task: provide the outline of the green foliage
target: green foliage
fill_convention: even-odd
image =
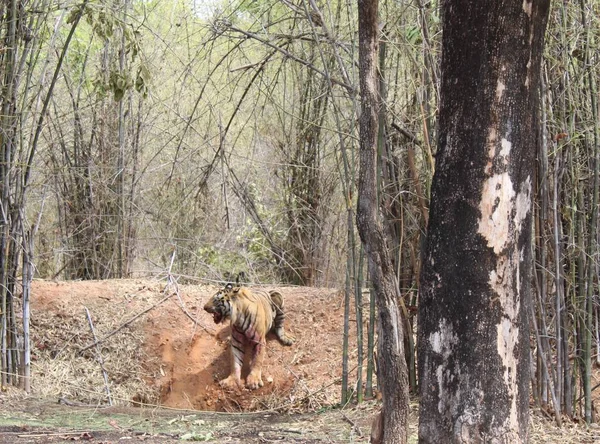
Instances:
[[[128,72],[119,72],[115,70],[110,72],[109,81],[109,87],[113,95],[115,101],[120,101],[128,90],[133,86],[133,81],[131,77]]]
[[[199,441],[203,442],[210,441],[214,439],[212,432],[202,433],[192,432],[188,432],[190,433],[183,434],[180,438],[181,440],[186,441]]]
[[[94,34],[103,40],[107,40],[113,37],[115,28],[119,24],[113,12],[109,8],[109,3],[103,2],[102,3],[90,4],[85,8],[84,15],[86,22],[92,27]]]
[[[91,55],[93,56],[106,49],[106,45],[121,46],[121,40],[124,44],[125,69],[121,69],[116,60],[112,61],[106,70],[99,69],[93,77],[92,85],[99,99],[105,99],[110,93],[116,102],[121,101],[127,92],[134,90],[146,98],[149,92],[151,73],[148,64],[140,57],[142,50],[142,33],[131,25],[123,20],[110,2],[93,2],[87,4],[83,13],[87,27],[78,30],[79,39],[75,49],[80,56],[71,56],[71,63],[77,65],[83,61],[83,54],[92,49]],[[78,6],[72,10],[68,18],[69,23],[75,19],[83,6]],[[98,44],[85,37],[91,33]],[[86,47],[92,45],[91,49]]]
[[[238,253],[217,248],[215,245],[206,245],[199,248],[197,253],[199,260],[209,267],[215,270],[217,276],[224,276],[232,270],[243,270],[247,268],[247,263],[244,257]]]
[[[406,41],[414,45],[422,43],[422,32],[420,27],[415,25],[416,26],[409,26],[406,31]]]
[[[148,94],[149,89],[149,85],[151,77],[150,71],[145,63],[140,63],[137,70],[135,81],[135,88],[137,92],[142,94],[145,99]]]

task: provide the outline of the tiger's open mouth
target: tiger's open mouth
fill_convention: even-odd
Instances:
[[[222,321],[223,317],[220,313],[216,312],[214,312],[213,315],[213,319],[215,324],[219,324]]]
[[[207,304],[204,306],[204,310],[211,314],[212,314],[213,318],[215,324],[220,324],[224,317],[222,313],[212,305],[211,304]]]

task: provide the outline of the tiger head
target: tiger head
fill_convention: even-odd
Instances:
[[[218,324],[229,318],[230,318],[232,309],[231,300],[232,291],[234,290],[233,284],[228,283],[224,288],[220,290],[205,304],[204,309],[207,312],[213,315],[213,319],[216,324]]]

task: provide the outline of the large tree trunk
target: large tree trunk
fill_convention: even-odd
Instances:
[[[432,188],[430,221],[419,303],[419,366],[421,395],[419,437],[421,443],[522,443],[528,440],[529,365],[530,359],[527,311],[530,298],[531,248],[531,202],[536,136],[538,125],[538,92],[540,65],[549,1],[522,2],[462,0],[446,0],[443,5],[442,77],[437,162]]]
[[[407,371],[404,355],[403,328],[397,303],[399,295],[399,291],[380,216],[377,195],[377,137],[379,108],[377,66],[378,44],[378,0],[358,0],[359,26],[359,61],[361,98],[360,135],[360,169],[358,191],[357,226],[369,260],[369,270],[377,302],[379,317],[378,329],[379,337],[378,382],[382,390],[383,402],[378,440],[385,444],[407,443],[408,394]]]

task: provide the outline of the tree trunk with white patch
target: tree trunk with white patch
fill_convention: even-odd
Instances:
[[[428,241],[423,267],[419,308],[419,368],[421,393],[419,439],[421,443],[525,443],[528,439],[529,372],[530,359],[527,309],[530,299],[531,257],[531,203],[538,115],[539,72],[549,5],[549,0],[509,2],[504,1],[446,0],[443,4],[443,28],[442,71],[437,162],[432,187]]]
[[[361,100],[360,133],[360,170],[358,188],[357,225],[359,233],[369,260],[369,271],[373,286],[378,308],[378,383],[381,389],[383,400],[382,412],[375,425],[374,441],[387,444],[403,444],[407,442],[408,396],[408,383],[406,361],[404,355],[403,328],[397,303],[399,292],[394,270],[386,242],[377,199],[377,140],[379,105],[377,67],[378,43],[378,0],[358,0],[359,29],[359,61]]]

